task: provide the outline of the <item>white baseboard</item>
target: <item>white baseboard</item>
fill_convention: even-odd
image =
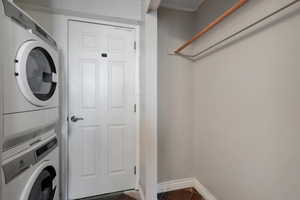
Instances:
[[[196,178],[186,178],[184,179],[180,179],[163,182],[158,184],[158,193],[166,192],[191,187],[195,188],[205,199],[206,200],[217,200],[215,196],[211,194],[209,190],[202,185]]]
[[[158,193],[166,192],[176,190],[190,187],[194,187],[194,179],[192,178],[184,178],[186,179],[181,179],[173,180],[165,182],[159,183],[158,186]]]
[[[138,185],[137,189],[138,189],[140,196],[141,200],[145,200],[145,195],[141,185]]]
[[[212,194],[207,188],[203,185],[195,178],[194,179],[194,187],[202,196],[205,200],[217,200],[217,198],[213,195]]]

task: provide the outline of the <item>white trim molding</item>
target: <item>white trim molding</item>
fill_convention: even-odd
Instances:
[[[137,190],[139,191],[140,199],[141,200],[145,200],[145,195],[143,189],[141,185],[138,185]]]
[[[207,188],[203,185],[195,178],[194,179],[194,188],[202,195],[205,200],[217,200],[217,198],[213,195],[212,194]]]
[[[166,0],[162,2],[160,6],[166,8],[178,10],[183,11],[189,12],[193,12],[197,11],[202,4],[205,0],[191,1],[170,0]]]
[[[183,178],[185,179],[170,180],[172,181],[163,182],[158,184],[158,193],[167,192],[176,190],[190,187],[194,187],[194,178]]]
[[[152,11],[156,11],[159,7],[161,3],[161,0],[149,0],[147,1],[146,2],[146,11],[148,12]]]
[[[202,195],[205,200],[217,200],[217,198],[203,185],[195,178],[183,178],[185,179],[170,180],[172,181],[163,182],[158,184],[158,188],[157,189],[158,193],[166,192],[171,191],[177,190],[185,188],[192,187],[195,189]]]

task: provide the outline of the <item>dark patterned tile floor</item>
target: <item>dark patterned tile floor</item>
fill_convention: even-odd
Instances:
[[[79,200],[138,200],[132,196],[134,196],[133,192],[117,192],[119,193],[115,193],[103,195],[81,199]]]
[[[158,194],[158,200],[206,200],[193,188],[184,188],[186,189],[182,189],[168,192]],[[83,199],[80,200],[138,200],[140,199],[137,191],[129,191],[122,193],[122,192],[103,195],[95,197],[91,197]]]
[[[182,189],[168,192],[158,194],[158,200],[206,200],[193,188],[184,188],[186,189]]]

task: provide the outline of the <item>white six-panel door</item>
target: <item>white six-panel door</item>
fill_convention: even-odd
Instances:
[[[135,30],[97,24],[74,21],[70,21],[69,24],[69,198],[73,199],[97,195],[135,188],[136,141],[136,115],[134,107],[136,102],[135,83],[135,51],[134,46],[135,34]]]

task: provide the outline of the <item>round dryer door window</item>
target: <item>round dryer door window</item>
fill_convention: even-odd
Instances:
[[[16,71],[15,75],[20,89],[22,93],[29,102],[37,106],[47,106],[54,94],[57,88],[57,73],[55,64],[54,59],[56,52],[51,48],[47,45],[41,42],[35,41],[30,41],[25,43],[24,43],[18,52],[16,60]]]

